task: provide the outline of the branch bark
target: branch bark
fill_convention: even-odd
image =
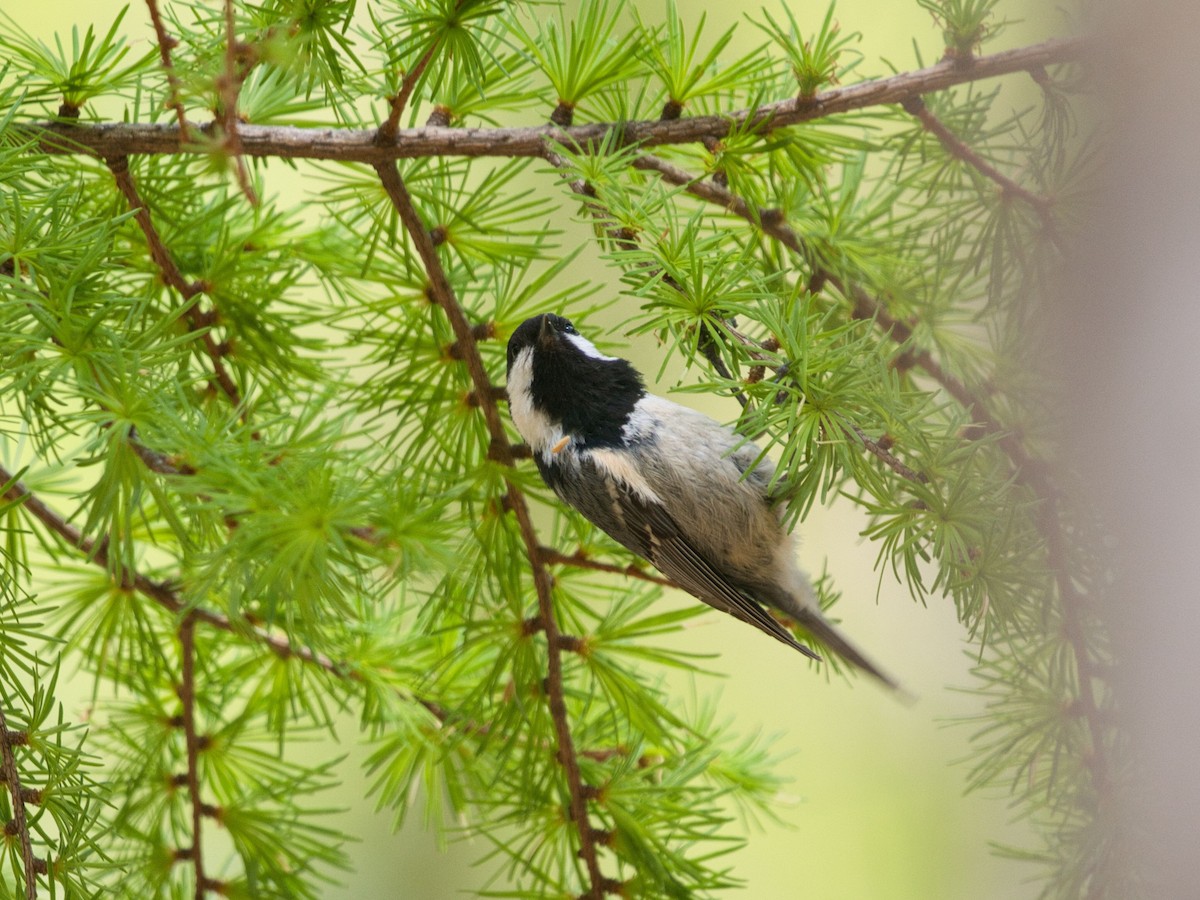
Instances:
[[[917,119],[925,130],[934,136],[950,155],[970,166],[998,186],[1004,195],[1018,198],[1030,206],[1041,220],[1047,237],[1061,253],[1063,249],[1052,209],[1053,204],[1050,199],[1025,188],[1003,173],[977,153],[973,148],[950,130],[928,107],[919,95],[902,101],[902,108]]]
[[[602,900],[607,882],[600,871],[597,850],[588,816],[587,795],[570,729],[562,667],[560,634],[554,609],[550,576],[540,556],[540,545],[525,498],[515,482],[509,479],[507,494],[508,505],[516,517],[534,580],[541,622],[547,644],[548,673],[546,680],[547,699],[556,734],[558,749],[557,757],[564,770],[568,788],[570,817],[576,827],[580,841],[580,854],[587,870],[590,887],[584,896],[592,900]],[[513,459],[491,383],[478,350],[471,326],[448,280],[427,227],[421,220],[393,161],[375,165],[381,181],[415,247],[430,280],[429,293],[449,320],[477,397],[485,399],[478,408],[483,412],[496,458],[511,469]]]
[[[241,394],[223,362],[224,352],[207,327],[206,317],[192,301],[206,288],[202,282],[189,282],[184,278],[153,223],[148,208],[140,196],[129,169],[127,156],[106,156],[105,161],[113,175],[118,188],[127,201],[144,236],[152,259],[158,268],[165,283],[179,293],[187,306],[185,314],[190,330],[198,334],[212,365],[215,380],[220,389],[236,407],[241,407]]]
[[[915,345],[912,327],[890,314],[883,303],[856,284],[846,284],[838,275],[821,267],[800,236],[777,213],[754,209],[727,189],[708,180],[702,180],[659,158],[648,154],[634,158],[634,167],[657,172],[665,181],[741,217],[813,265],[814,281],[832,284],[853,301],[852,315],[874,321],[877,327],[903,348],[906,362],[921,369],[971,414],[977,432],[992,437],[1012,463],[1014,481],[1027,487],[1043,505],[1035,521],[1047,547],[1047,557],[1063,607],[1065,639],[1072,649],[1082,708],[1093,748],[1087,762],[1096,791],[1102,795],[1109,791],[1110,769],[1103,716],[1096,698],[1093,680],[1097,675],[1088,650],[1083,624],[1089,600],[1074,585],[1067,556],[1068,539],[1058,509],[1060,493],[1046,474],[1046,466],[1032,456],[1017,435],[1003,425],[982,397],[944,368],[928,349]],[[897,469],[904,476],[924,480],[923,473],[911,472],[911,476]]]
[[[195,645],[194,640],[196,616],[188,612],[177,630],[181,648],[182,673],[178,693],[182,708],[182,724],[185,737],[186,759],[186,782],[191,808],[192,843],[187,858],[192,862],[195,883],[194,890],[195,900],[203,900],[209,887],[204,871],[202,849],[203,805],[201,800],[199,770],[200,738],[196,729]]]
[[[666,120],[658,119],[618,123],[597,123],[562,128],[552,125],[509,128],[470,128],[430,127],[396,130],[394,139],[380,143],[378,130],[240,125],[239,138],[244,156],[353,161],[375,164],[399,159],[438,156],[491,157],[542,157],[550,140],[572,147],[599,144],[609,133],[618,132],[622,142],[649,147],[719,139],[749,124],[764,132],[878,105],[899,103],[907,99],[961,84],[1071,61],[1080,55],[1084,45],[1080,38],[1068,37],[973,59],[969,65],[947,59],[927,68],[823,91],[810,100],[788,99],[723,114]],[[52,152],[92,154],[105,157],[139,154],[197,153],[175,125],[123,123],[36,123],[21,127],[39,138],[42,148]]]
[[[3,823],[6,835],[10,824],[19,843],[25,884],[24,891],[26,900],[36,900],[37,894],[36,878],[39,860],[34,856],[21,785],[12,748],[12,738],[2,706],[0,706],[0,771],[11,798],[13,817],[11,823]],[[0,474],[0,482],[7,483],[10,479]]]

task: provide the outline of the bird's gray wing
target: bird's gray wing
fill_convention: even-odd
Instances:
[[[585,460],[581,464],[594,470],[585,474],[584,482],[603,483],[604,493],[577,490],[578,480],[547,478],[559,495],[624,546],[651,562],[665,575],[705,603],[759,629],[812,659],[821,659],[818,655],[801,643],[757,602],[729,583],[686,538],[682,530],[662,504],[644,497],[619,480]]]

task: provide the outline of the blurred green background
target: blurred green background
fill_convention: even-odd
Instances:
[[[969,726],[948,724],[981,713],[982,699],[954,688],[969,686],[971,658],[950,602],[920,608],[902,589],[873,570],[877,551],[858,537],[867,519],[846,502],[814,510],[802,527],[801,561],[814,574],[827,567],[844,596],[836,611],[848,633],[919,698],[909,707],[868,683],[827,682],[781,645],[714,613],[675,639],[690,650],[714,654],[708,665],[725,676],[721,680],[666,673],[670,690],[682,700],[718,692],[719,719],[739,732],[775,735],[790,793],[779,802],[778,822],[749,823],[750,844],[729,861],[748,888],[729,895],[768,900],[807,896],[823,900],[964,898],[1006,900],[1037,896],[1032,870],[991,855],[990,842],[1023,845],[1027,834],[1001,797],[965,796]],[[353,869],[327,897],[443,899],[486,886],[503,888],[488,865],[473,865],[488,849],[483,841],[450,841],[444,848],[416,814],[395,834],[390,813],[376,814],[360,767],[366,751],[356,741],[356,721],[350,715],[341,723],[341,747],[310,745],[320,759],[345,752],[346,789],[334,802],[351,808],[329,823],[358,837],[350,849]],[[857,79],[915,67],[915,44],[927,64],[941,56],[942,36],[929,15],[912,0],[840,0],[836,14],[844,30],[861,32],[864,60],[852,77]],[[35,4],[4,0],[3,7],[25,30],[46,41],[78,24],[105,28],[125,4],[114,0],[43,0]],[[991,50],[1042,40],[1062,26],[1051,6],[1003,1],[998,13],[1012,23]],[[744,18],[761,5],[680,0],[678,7],[687,22],[708,11],[707,36],[736,24],[740,32],[729,52],[761,43],[764,36]],[[299,170],[273,165],[265,173],[267,195],[295,196],[322,188]],[[81,718],[92,701],[92,678],[69,671],[64,698],[71,718]],[[144,3],[131,4],[122,28],[137,51],[150,48],[153,35]],[[788,0],[800,24],[816,29],[825,12],[825,0]],[[584,253],[571,274],[598,283],[613,280],[595,254]],[[650,376],[660,368],[654,345],[643,337],[626,353]],[[726,421],[736,415],[733,401],[710,399],[705,411]],[[590,240],[586,227],[564,220],[564,245]],[[1008,86],[997,113],[1022,104],[1021,88]],[[606,314],[611,325],[625,316],[619,303]],[[547,190],[550,182],[534,174],[530,189]],[[668,392],[679,372],[670,372],[658,392]],[[641,9],[647,20],[662,6],[652,2]],[[704,406],[703,399],[691,393],[682,402]],[[119,119],[120,109],[104,109],[105,114]]]

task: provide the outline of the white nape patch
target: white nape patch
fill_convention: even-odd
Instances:
[[[663,416],[684,408],[672,402],[651,394],[646,394],[636,402],[622,429],[623,436],[626,440],[633,441],[653,435],[659,429]]]
[[[568,333],[563,336],[572,343],[582,352],[589,357],[600,360],[610,361],[617,358],[603,355],[590,340],[578,334],[572,334]]]
[[[585,452],[599,469],[615,480],[625,485],[646,502],[662,505],[662,501],[644,478],[637,470],[628,454],[608,448],[601,448]]]
[[[533,452],[548,454],[564,437],[561,424],[552,422],[548,415],[534,406],[532,396],[532,367],[533,347],[526,347],[520,351],[508,374],[507,389],[511,417],[518,431],[528,444]]]

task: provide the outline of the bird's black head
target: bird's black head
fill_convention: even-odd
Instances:
[[[626,360],[602,355],[589,340],[580,336],[569,320],[553,314],[544,314],[527,319],[511,334],[507,351],[510,408],[518,428],[531,444],[535,444],[534,435],[525,432],[539,429],[538,415],[545,418],[547,424],[560,424],[564,434],[572,436],[589,446],[613,445],[620,441],[621,430],[637,402],[645,393],[640,375]]]

